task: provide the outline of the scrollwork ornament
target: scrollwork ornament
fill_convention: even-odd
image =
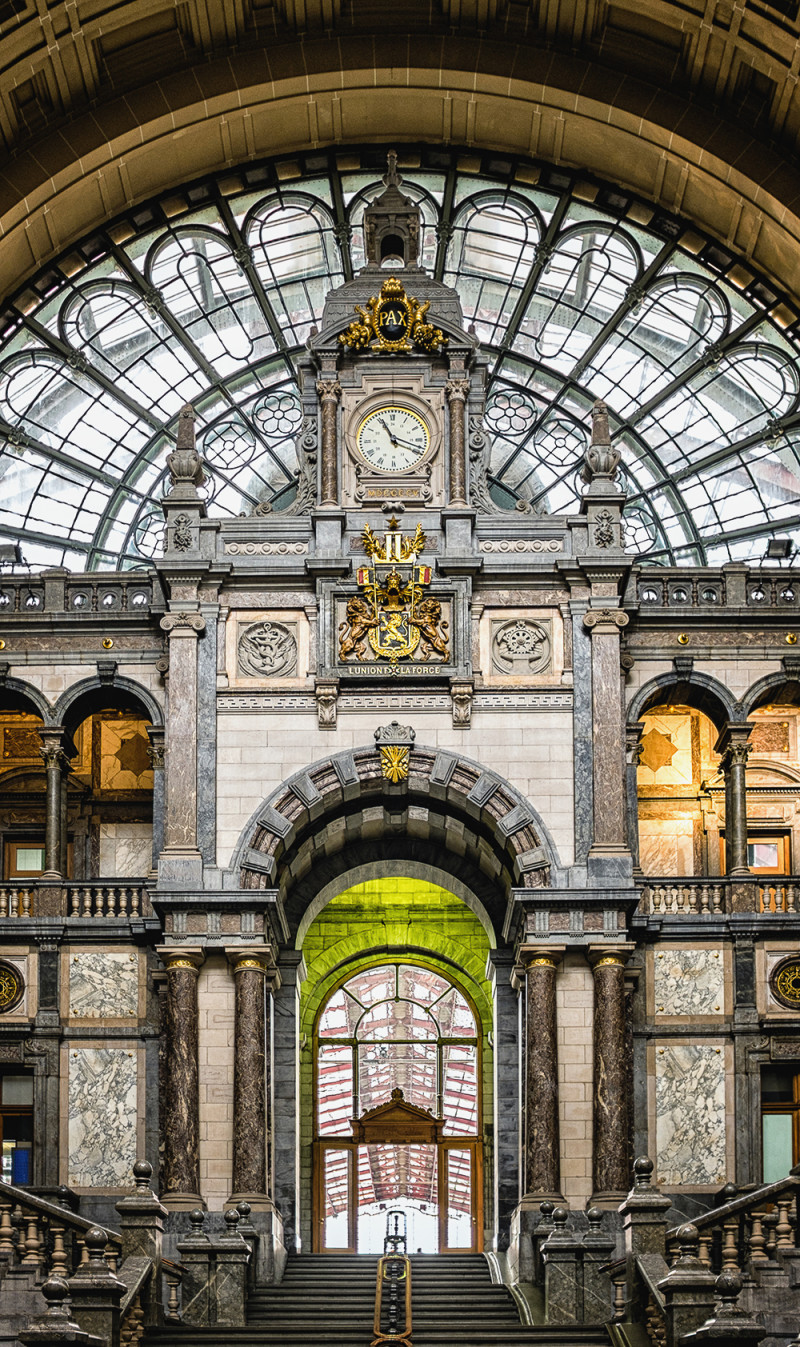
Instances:
[[[197,634],[204,632],[206,624],[205,620],[199,613],[187,612],[173,612],[163,616],[160,621],[160,628],[170,637],[177,635],[187,634],[191,631]]]
[[[294,445],[298,463],[298,482],[297,493],[294,500],[284,513],[288,515],[297,515],[309,512],[316,504],[316,492],[318,449],[318,435],[316,419],[304,416],[300,433]]]
[[[583,624],[591,632],[600,629],[616,628],[621,630],[629,624],[629,616],[621,610],[607,607],[588,611],[583,618]]]
[[[608,509],[603,509],[595,516],[594,542],[596,546],[603,549],[613,546],[615,540],[614,517]]]
[[[478,414],[469,417],[470,500],[473,506],[482,514],[500,514],[500,509],[491,497],[488,482],[488,467],[490,444],[482,417]]]

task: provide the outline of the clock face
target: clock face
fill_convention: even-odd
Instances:
[[[387,473],[408,470],[421,461],[429,449],[431,438],[429,426],[421,414],[397,403],[389,403],[367,414],[359,424],[356,434],[356,444],[362,456],[376,470]]]

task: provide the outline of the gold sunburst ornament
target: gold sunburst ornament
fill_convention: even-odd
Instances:
[[[410,751],[408,746],[387,745],[380,748],[382,772],[383,777],[396,784],[409,778]]]

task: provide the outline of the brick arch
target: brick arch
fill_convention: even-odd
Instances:
[[[315,891],[355,864],[409,860],[432,866],[465,882],[485,905],[496,930],[501,929],[510,888],[547,888],[559,857],[546,828],[530,802],[500,776],[461,754],[425,746],[411,747],[409,779],[395,787],[382,776],[380,749],[367,746],[325,757],[285,781],[254,813],[241,834],[231,865],[243,889],[280,888],[290,929],[296,930]]]

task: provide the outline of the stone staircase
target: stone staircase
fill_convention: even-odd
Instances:
[[[289,1261],[281,1285],[257,1290],[250,1298],[246,1329],[167,1328],[148,1332],[143,1347],[217,1347],[223,1338],[230,1347],[367,1347],[371,1344],[378,1258],[360,1255],[304,1255]],[[526,1327],[521,1323],[516,1302],[507,1287],[492,1284],[488,1264],[481,1255],[412,1256],[412,1286],[413,1347],[591,1347],[607,1347],[609,1339],[605,1329]]]

